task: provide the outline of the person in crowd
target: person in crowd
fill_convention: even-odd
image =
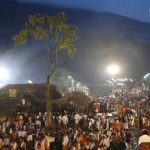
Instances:
[[[121,150],[126,150],[126,143],[124,139],[125,138],[121,138],[118,144],[118,149]]]
[[[110,140],[108,135],[105,135],[103,142],[103,144],[106,150],[109,150],[110,148]]]
[[[139,137],[138,144],[139,145],[143,143],[149,143],[150,145],[150,136],[148,131],[147,130],[143,130],[142,133],[143,134]]]
[[[20,149],[21,150],[27,150],[26,142],[25,142],[23,138],[21,138],[20,141],[20,147],[19,145]]]
[[[79,113],[76,112],[74,116],[74,119],[75,127],[78,127],[80,119],[80,117]]]
[[[68,120],[67,114],[64,114],[62,117],[62,123],[64,128],[66,129],[67,128]]]
[[[62,150],[68,150],[69,139],[67,133],[64,133],[62,141]]]
[[[3,146],[4,146],[4,142],[2,137],[0,137],[0,150],[2,150]]]
[[[126,141],[127,145],[127,148],[130,149],[131,136],[131,132],[128,130],[130,129],[128,129],[125,134]]]
[[[117,99],[108,97],[106,98],[105,103],[109,102],[109,107],[113,110],[117,109],[116,105],[121,104],[123,108],[126,108],[125,111],[121,111],[115,114],[110,115],[111,111],[109,109],[109,115],[104,111],[101,113],[90,110],[87,112],[80,111],[76,109],[75,111],[62,111],[54,113],[52,122],[53,126],[47,131],[45,127],[45,121],[46,113],[30,114],[25,115],[20,112],[13,116],[13,118],[9,117],[5,120],[0,122],[0,150],[8,149],[15,150],[65,150],[115,150],[123,150],[131,148],[132,142],[131,133],[137,132],[138,133],[145,129],[147,132],[143,131],[143,134],[139,137],[139,134],[135,135],[139,138],[138,144],[140,146],[146,143],[148,145],[150,139],[148,131],[150,130],[150,112],[147,100],[143,101],[143,98],[135,98],[131,96],[133,95],[128,96],[121,94],[121,96],[118,96]],[[130,106],[128,103],[130,100]]]

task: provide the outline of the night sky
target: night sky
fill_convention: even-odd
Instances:
[[[47,54],[39,43],[33,41],[21,47],[16,47],[12,41],[12,36],[18,33],[23,28],[28,16],[28,15],[38,13],[47,13],[48,15],[52,15],[56,14],[60,11],[64,11],[69,21],[67,22],[78,25],[78,40],[76,44],[77,52],[73,59],[68,59],[63,53],[59,57],[58,68],[66,68],[72,75],[76,79],[90,86],[100,86],[108,75],[106,75],[106,67],[111,63],[118,63],[122,68],[120,76],[123,77],[142,78],[147,72],[150,72],[150,62],[149,58],[150,54],[149,50],[150,48],[150,14],[149,16],[150,1],[146,0],[93,0],[0,0],[0,21],[1,19],[0,28],[0,67],[8,68],[9,72],[12,75],[5,81],[0,81],[0,83],[24,83],[29,79],[37,83],[45,82],[45,78],[48,72],[48,63]]]
[[[146,22],[150,22],[149,11],[150,5],[150,1],[146,0],[19,0],[20,2],[33,3],[47,4],[51,5],[52,4],[54,5],[67,7],[74,8],[78,8],[90,10],[96,11],[100,11],[111,12],[116,14],[121,15],[139,20]]]

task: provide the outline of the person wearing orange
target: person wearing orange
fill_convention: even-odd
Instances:
[[[0,138],[0,150],[3,148],[4,144],[4,142],[2,138]]]
[[[119,132],[121,128],[121,126],[119,122],[119,120],[115,120],[113,124],[113,127],[115,131]]]
[[[79,140],[83,145],[84,141],[84,135],[81,133],[79,136]]]
[[[87,143],[87,138],[85,134],[83,133],[82,132],[79,136],[79,142],[81,143],[81,147],[82,147],[86,144],[84,143]]]

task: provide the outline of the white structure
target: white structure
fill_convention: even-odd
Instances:
[[[78,81],[77,81],[70,76],[68,76],[69,84],[68,88],[68,92],[70,92],[70,93],[75,91],[78,92],[82,92],[86,94],[87,95],[89,95],[89,89],[90,88],[86,87],[87,86],[83,84]]]

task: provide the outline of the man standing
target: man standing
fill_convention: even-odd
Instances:
[[[62,140],[62,146],[63,146],[62,150],[68,150],[68,146],[69,140],[68,136],[65,132]]]
[[[67,128],[68,120],[67,114],[65,114],[62,118],[63,127],[66,129]]]

